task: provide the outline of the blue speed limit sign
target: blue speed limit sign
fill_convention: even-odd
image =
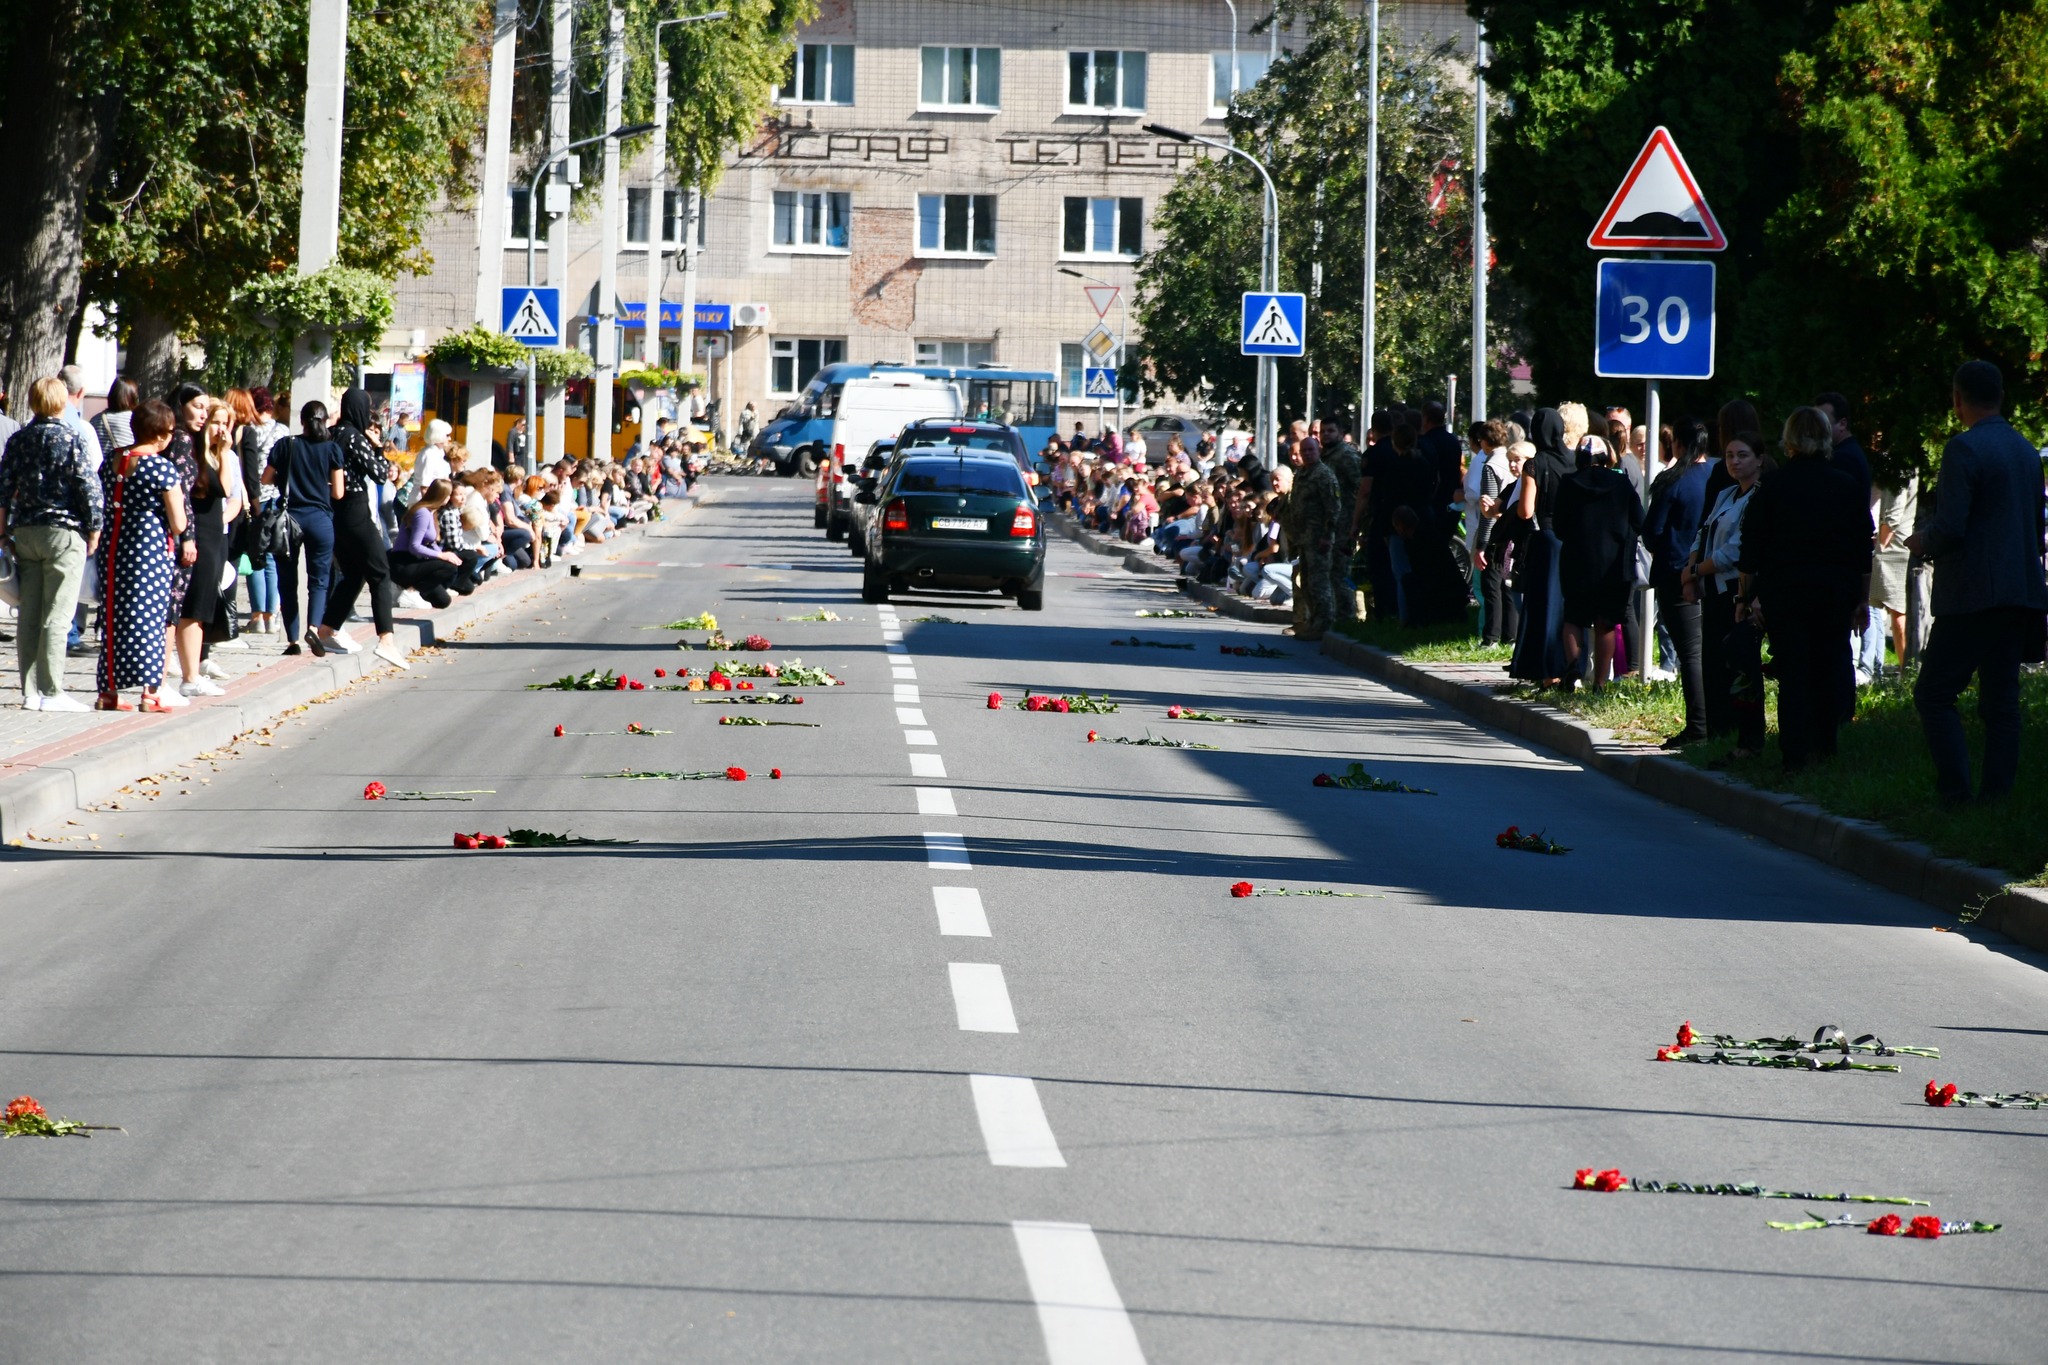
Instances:
[[[1707,379],[1714,375],[1714,318],[1715,265],[1709,261],[1604,258],[1598,262],[1595,373],[1602,378]]]

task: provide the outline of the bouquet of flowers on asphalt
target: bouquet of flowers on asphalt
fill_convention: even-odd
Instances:
[[[654,627],[644,627],[644,629],[659,629],[675,631],[696,630],[717,631],[719,627],[717,619],[711,612],[702,612],[695,615]]]
[[[1561,855],[1568,853],[1570,849],[1551,840],[1544,834],[1523,834],[1517,826],[1510,826],[1496,837],[1496,847],[1540,854]]]
[[[1166,719],[1218,723],[1265,724],[1263,720],[1208,712],[1181,705],[1170,705],[1166,713]]]
[[[52,1118],[41,1104],[31,1096],[21,1095],[9,1102],[0,1112],[0,1138],[27,1137],[89,1137],[93,1131],[124,1131],[113,1125],[94,1125],[62,1118]]]
[[[526,684],[526,690],[595,691],[644,690],[647,684],[616,673],[611,670],[593,669],[581,675],[569,674],[548,682]]]
[[[1432,790],[1411,787],[1396,780],[1375,778],[1365,771],[1361,763],[1353,762],[1345,772],[1337,775],[1318,773],[1313,780],[1313,786],[1380,792],[1392,792],[1436,795]]]

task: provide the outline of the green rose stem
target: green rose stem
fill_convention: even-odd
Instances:
[[[1829,1220],[1811,1211],[1808,1219],[1795,1222],[1767,1222],[1766,1226],[1774,1230],[1787,1231],[1800,1231],[1836,1228],[1850,1228],[1867,1231],[1873,1220],[1858,1220],[1847,1215]],[[2002,1224],[1963,1220],[1941,1222],[1941,1236],[1996,1232],[2001,1230]]]

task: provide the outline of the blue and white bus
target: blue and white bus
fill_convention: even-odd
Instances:
[[[994,365],[963,367],[841,363],[823,366],[792,405],[762,428],[751,448],[754,453],[773,458],[783,476],[812,473],[823,458],[842,386],[849,380],[887,374],[915,374],[951,380],[960,387],[967,419],[1001,422],[1016,429],[1033,457],[1051,439],[1058,426],[1057,381],[1053,373]]]

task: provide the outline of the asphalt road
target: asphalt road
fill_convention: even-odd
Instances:
[[[291,720],[0,863],[0,1089],[126,1132],[0,1145],[0,1321],[21,1353],[48,1360],[1425,1361],[1843,1360],[2040,1362],[2048,1326],[2048,1113],[1933,1110],[1919,1101],[1930,1076],[1982,1090],[2047,1088],[2048,975],[2001,941],[1930,931],[1931,913],[1344,672],[1288,641],[1284,660],[1224,656],[1217,646],[1275,639],[1223,620],[1134,617],[1185,602],[1058,541],[1043,615],[968,596],[860,604],[855,560],[811,529],[804,486],[736,479],[638,548],[420,664]],[[562,694],[522,688],[573,670],[704,664],[647,626],[704,610],[848,681],[786,708],[699,707],[690,693]],[[1765,1228],[1817,1204],[1567,1190],[1584,1165],[1658,1178],[1920,1196],[1943,1218],[2001,1221],[2003,1233],[1923,1241]],[[1746,1035],[1842,1026],[1944,1051],[1893,1076],[1809,1074],[1653,1063],[1679,1022]],[[459,853],[452,832],[520,826],[639,841],[563,852]],[[1029,688],[1114,695],[1114,716],[989,711]],[[1437,796],[1318,790],[1309,779],[1355,760]],[[737,765],[746,783],[589,780],[595,772]],[[1492,836],[1511,822],[1573,846],[1556,859],[1497,850]],[[399,790],[492,789],[469,803],[363,802],[368,780]],[[1087,730],[1209,741],[1213,752],[1086,744]],[[1377,897],[1230,899],[1236,880]],[[1263,726],[1166,721],[1172,702],[1259,718]],[[820,729],[718,727],[722,713],[818,722]],[[554,739],[636,721],[674,734]],[[781,621],[826,606],[841,623]]]

